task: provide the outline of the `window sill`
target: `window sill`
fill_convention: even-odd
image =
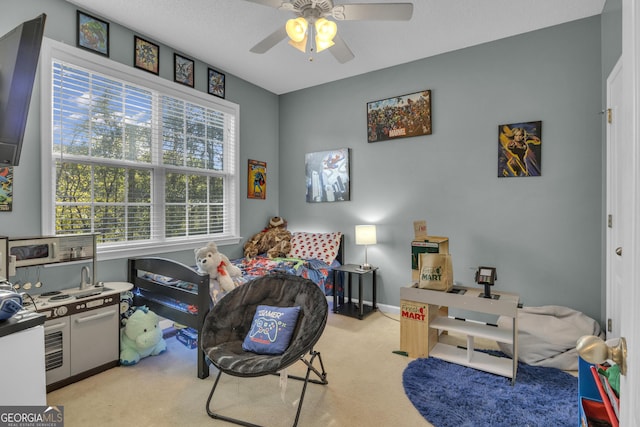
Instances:
[[[209,236],[204,238],[191,238],[188,240],[134,244],[106,246],[98,247],[97,252],[97,260],[101,261],[126,258],[157,255],[164,253],[181,251],[186,250],[193,250],[199,247],[205,246],[212,240]],[[213,240],[218,246],[223,246],[237,244],[241,241],[240,237],[228,237],[217,240]]]

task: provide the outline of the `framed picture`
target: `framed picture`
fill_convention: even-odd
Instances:
[[[151,42],[134,35],[134,66],[157,75],[159,74],[159,46]]]
[[[108,57],[109,55],[109,23],[101,20],[95,17],[78,10],[77,13],[77,46]]]
[[[219,72],[213,69],[208,68],[208,93],[217,96],[221,98],[225,98],[225,74]]]
[[[367,134],[369,143],[423,135],[430,135],[432,132],[431,89],[415,93],[384,99],[367,103]]]
[[[193,60],[182,56],[174,52],[174,81],[194,88],[194,69],[195,65]]]
[[[347,148],[309,153],[305,154],[306,196],[306,201],[311,203],[320,202],[329,202],[346,201],[350,200],[350,177],[349,166],[350,150]]]
[[[13,197],[13,167],[0,167],[0,212],[8,212],[12,211]]]
[[[542,124],[541,120],[529,122],[506,124],[500,125],[498,131],[498,177],[514,177],[541,176],[541,156],[542,140],[541,136]]]
[[[267,176],[266,171],[267,163],[261,161],[248,159],[248,188],[247,197],[251,199],[266,199],[266,188],[267,182],[266,180]]]

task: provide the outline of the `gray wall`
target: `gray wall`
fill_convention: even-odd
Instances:
[[[361,262],[364,249],[353,244],[353,228],[358,223],[378,223],[379,244],[369,248],[369,261],[379,266],[379,302],[398,306],[399,288],[410,283],[409,245],[414,219],[427,219],[430,234],[449,236],[456,282],[473,287],[473,267],[484,264],[498,267],[497,289],[519,292],[525,305],[559,304],[576,308],[597,319],[601,316],[603,192],[602,95],[602,75],[615,64],[621,47],[616,30],[618,0],[608,0],[602,19],[595,17],[284,95],[279,97],[227,73],[227,99],[240,105],[241,233],[245,238],[262,229],[271,215],[284,215],[292,230],[343,231],[346,235],[348,262]],[[365,102],[431,88],[433,96],[433,134],[425,137],[367,144]],[[15,200],[13,212],[0,214],[0,235],[36,235],[40,233],[39,85],[35,88],[21,164],[15,168]],[[497,125],[528,120],[543,120],[542,178],[496,178]],[[342,147],[351,147],[351,202],[311,204],[305,202],[304,153]],[[46,36],[75,46],[76,7],[61,0],[0,0],[0,35],[42,12],[48,13]],[[248,200],[245,196],[247,159],[264,160],[268,166],[268,200]],[[131,65],[134,32],[111,22],[111,59]],[[124,260],[99,263],[99,280],[122,280],[126,276]],[[170,46],[161,46],[161,76],[172,81]],[[223,64],[196,64],[196,89],[203,91],[206,65],[225,71]],[[191,251],[165,254],[184,262],[193,262]],[[230,257],[241,255],[241,245],[222,247]]]
[[[241,177],[240,188],[240,231],[242,236],[249,236],[265,226],[268,218],[278,214],[279,188],[277,171],[279,167],[278,148],[278,96],[272,93],[226,73],[226,99],[240,105],[240,157],[239,172]],[[40,88],[38,79],[32,98],[27,129],[20,163],[14,170],[14,199],[13,212],[0,214],[0,235],[17,236],[32,236],[41,234],[40,135]],[[31,19],[43,12],[47,14],[45,36],[71,45],[76,44],[76,7],[62,0],[0,0],[0,35],[4,34],[26,20]],[[246,198],[248,159],[256,159],[268,162],[268,200],[250,200]],[[110,22],[110,59],[132,66],[133,58],[133,31]],[[126,264],[124,260],[100,262],[98,269],[98,280],[122,280],[126,278]],[[173,82],[173,48],[160,44],[160,76]],[[223,64],[206,64],[196,60],[196,90],[206,92],[206,81],[207,65],[224,72]],[[64,277],[72,274],[58,269],[46,269],[42,274],[48,274],[54,287],[66,285],[69,280],[75,281],[77,272],[73,272],[73,279]],[[188,263],[193,263],[193,251],[181,251],[162,255]],[[242,245],[220,247],[229,257],[242,256]]]
[[[497,289],[519,293],[525,305],[564,305],[578,309],[599,320],[601,312],[602,181],[601,54],[600,16],[590,18],[510,38],[280,96],[280,165],[280,213],[287,218],[291,230],[342,230],[346,235],[346,261],[361,263],[364,249],[354,246],[354,224],[377,223],[379,244],[369,248],[369,262],[379,266],[379,302],[399,306],[399,288],[410,284],[410,244],[413,234],[412,221],[426,218],[429,234],[449,237],[456,283],[473,287],[474,266],[485,265],[498,267]],[[433,135],[386,142],[366,143],[366,102],[418,91],[432,89]],[[497,133],[499,124],[542,120],[542,177],[497,179]],[[342,147],[351,147],[351,202],[311,204],[305,202],[304,153]]]

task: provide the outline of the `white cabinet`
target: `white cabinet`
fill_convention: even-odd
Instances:
[[[46,404],[46,393],[44,367],[43,325],[39,325],[0,337],[0,377],[3,385],[0,389],[0,404],[4,406],[24,406],[38,406]]]
[[[408,305],[425,304],[423,311],[425,315],[419,318],[425,328],[414,328],[420,336],[411,337],[405,330],[400,332],[405,341],[414,339],[422,343],[426,357],[434,357],[511,378],[515,384],[517,369],[517,334],[517,312],[519,301],[519,295],[505,292],[493,292],[499,299],[484,298],[480,296],[483,290],[463,287],[455,287],[453,292],[442,292],[405,286],[400,292],[401,306]],[[507,329],[468,320],[439,315],[437,313],[448,312],[441,308],[456,308],[475,312],[508,317],[512,318],[512,327]],[[488,339],[512,345],[513,351],[513,358],[496,357],[484,352],[475,351],[475,337]],[[461,348],[438,341],[442,331],[450,331],[467,335],[467,348]],[[401,321],[401,329],[404,323],[410,327],[411,323]]]

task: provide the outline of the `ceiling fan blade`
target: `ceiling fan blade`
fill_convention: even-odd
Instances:
[[[286,2],[281,0],[245,0],[245,1],[262,5],[274,8],[280,8],[283,4],[288,2]]]
[[[337,20],[410,20],[413,12],[413,3],[363,3],[361,4],[347,4],[335,6],[332,10],[333,17]]]
[[[287,37],[286,31],[284,26],[282,26],[276,30],[254,46],[250,50],[251,52],[261,54],[265,53],[267,51],[283,40]]]
[[[350,49],[344,41],[338,34],[333,38],[334,46],[328,49],[330,53],[334,56],[339,63],[345,63],[353,59],[354,55]]]

